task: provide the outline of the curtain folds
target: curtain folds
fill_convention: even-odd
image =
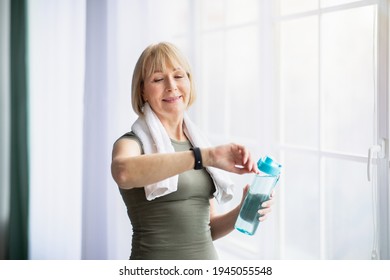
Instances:
[[[29,259],[69,260],[68,259],[81,259],[82,198],[83,154],[82,148],[83,132],[84,65],[85,59],[85,0],[29,0],[28,4],[29,58],[28,62],[29,82],[29,156],[30,168],[29,231]]]
[[[107,178],[109,175],[108,170],[110,170],[109,155],[109,145],[107,141],[107,101],[108,97],[107,74],[107,0],[87,0],[86,32],[85,75],[84,108],[83,147],[83,196],[82,201],[83,205],[82,222],[82,259],[107,259],[107,195]]]
[[[11,149],[10,166],[10,206],[8,256],[9,259],[28,259],[28,225],[29,185],[28,130],[28,117],[27,66],[27,30],[26,26],[27,20],[27,9],[26,0],[13,0],[10,4],[11,11],[10,20],[10,68],[11,114],[10,145]]]

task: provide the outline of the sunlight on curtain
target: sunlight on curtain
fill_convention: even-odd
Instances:
[[[82,144],[84,76],[85,18],[85,2],[77,0],[72,1],[64,0],[60,1],[36,0],[29,3],[29,40],[30,140],[31,159],[30,160],[31,182],[30,211],[30,259],[79,259],[81,255],[81,203],[82,181]]]
[[[9,152],[10,148],[9,137],[10,106],[9,69],[9,19],[10,21],[9,14],[10,5],[8,0],[4,1],[0,1],[0,61],[0,132],[1,137],[0,138],[0,260],[5,259],[7,246],[6,247],[7,239],[9,208],[9,189],[10,185],[9,178]]]

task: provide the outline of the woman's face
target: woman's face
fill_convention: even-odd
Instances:
[[[185,71],[180,67],[166,67],[165,71],[156,71],[144,80],[142,95],[143,94],[144,101],[148,102],[149,104],[160,119],[170,118],[178,116],[181,117],[188,104],[190,95],[190,81]]]

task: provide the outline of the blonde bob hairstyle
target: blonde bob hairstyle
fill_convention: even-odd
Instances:
[[[190,91],[188,107],[192,105],[196,98],[196,95],[192,72],[188,61],[178,48],[172,44],[167,42],[161,42],[161,43],[149,45],[142,53],[135,66],[132,79],[132,91],[131,95],[133,111],[139,116],[143,115],[143,109],[145,102],[142,95],[144,80],[155,72],[160,71],[164,72],[167,67],[181,67],[186,73],[190,82]]]

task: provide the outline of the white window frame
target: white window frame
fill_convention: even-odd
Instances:
[[[377,98],[378,110],[378,139],[385,139],[385,157],[381,159],[377,159],[378,185],[378,205],[379,209],[378,222],[379,226],[378,230],[379,238],[379,255],[380,259],[390,259],[390,209],[389,204],[390,200],[389,183],[389,140],[389,82],[389,14],[389,4],[387,0],[378,0],[378,61],[382,63],[377,64],[377,88],[378,94]]]
[[[376,101],[377,105],[377,139],[385,139],[385,154],[383,158],[374,158],[372,163],[376,166],[377,176],[377,185],[378,201],[377,208],[378,214],[376,223],[378,227],[378,251],[380,259],[390,259],[389,225],[390,227],[389,217],[389,163],[388,143],[389,135],[389,96],[388,85],[389,73],[388,69],[389,61],[389,26],[389,8],[388,1],[384,0],[364,0],[346,4],[313,10],[275,18],[276,25],[283,21],[302,18],[314,15],[320,15],[333,12],[372,5],[377,5],[378,10],[377,23],[377,62],[377,72],[376,85],[377,97]],[[294,151],[302,153],[316,154],[320,158],[328,158],[343,159],[355,162],[359,162],[368,163],[368,157],[323,150],[320,143],[320,150],[314,150],[285,144],[280,146],[280,151]],[[325,203],[324,199],[325,189],[322,180],[320,180],[320,209],[321,222],[320,251],[321,259],[327,259],[325,219]],[[283,215],[281,215],[280,224],[281,236],[280,257],[283,258]],[[284,205],[282,196],[281,209]],[[321,122],[321,113],[319,121]],[[381,144],[379,140],[377,145]],[[321,111],[321,104],[319,110]]]

